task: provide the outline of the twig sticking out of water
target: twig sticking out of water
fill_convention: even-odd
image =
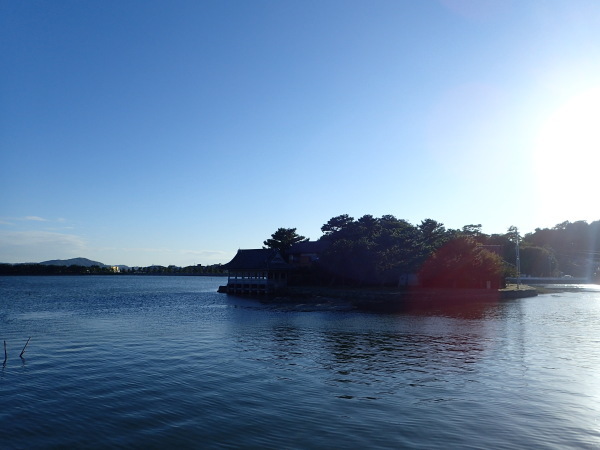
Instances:
[[[26,348],[31,338],[30,336],[26,343],[21,353],[20,352],[20,357],[22,358]]]
[[[4,350],[5,356],[3,365],[5,365],[7,360],[7,353],[6,342],[4,339]]]

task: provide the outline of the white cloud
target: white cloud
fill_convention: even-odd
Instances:
[[[38,216],[27,216],[23,218],[23,220],[30,221],[46,222],[49,220]]]
[[[38,230],[0,231],[0,263],[15,263],[38,262],[53,259],[66,259],[76,257],[83,257],[109,264],[124,264],[132,266],[148,266],[153,264],[185,266],[199,264],[207,265],[227,262],[234,256],[229,252],[211,249],[199,250],[182,248],[154,247],[124,247],[112,245],[98,245],[105,242],[89,242],[81,236],[68,231],[63,228],[59,230]],[[43,222],[33,219],[35,223]]]
[[[50,259],[78,257],[85,254],[87,247],[85,240],[81,237],[76,235],[42,231],[15,231],[13,232],[0,232],[0,255],[1,262],[17,263],[18,262],[38,262]]]
[[[30,215],[31,216],[17,217],[6,217],[0,218],[0,224],[5,225],[14,225],[14,221],[21,222],[51,222],[53,221],[40,216]],[[55,221],[61,223],[66,221],[65,219],[61,218]]]

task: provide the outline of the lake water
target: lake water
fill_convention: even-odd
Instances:
[[[86,277],[0,277],[0,339],[7,342],[8,358],[0,373],[0,448],[371,448],[511,448],[600,448],[600,286],[583,286],[574,291],[542,295],[538,297],[392,315],[263,304],[256,301],[215,293],[221,278],[190,277],[94,276]],[[18,356],[30,336],[23,360]]]

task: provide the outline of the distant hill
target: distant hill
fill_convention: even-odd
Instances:
[[[103,267],[108,267],[108,266],[100,262],[90,260],[86,258],[80,258],[73,258],[65,260],[50,260],[38,263],[42,265],[69,266],[74,265],[86,267],[96,266]]]

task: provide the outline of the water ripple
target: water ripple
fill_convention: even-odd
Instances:
[[[219,279],[152,277],[118,277],[3,279],[0,301],[0,330],[9,347],[9,359],[0,372],[0,419],[4,425],[3,448],[199,448],[592,448],[599,445],[600,391],[597,374],[600,363],[597,337],[600,331],[600,293],[586,291],[584,297],[572,292],[493,305],[478,318],[430,314],[385,316],[352,312],[304,311],[267,306],[214,293]],[[23,360],[17,356],[30,334],[32,339]]]

